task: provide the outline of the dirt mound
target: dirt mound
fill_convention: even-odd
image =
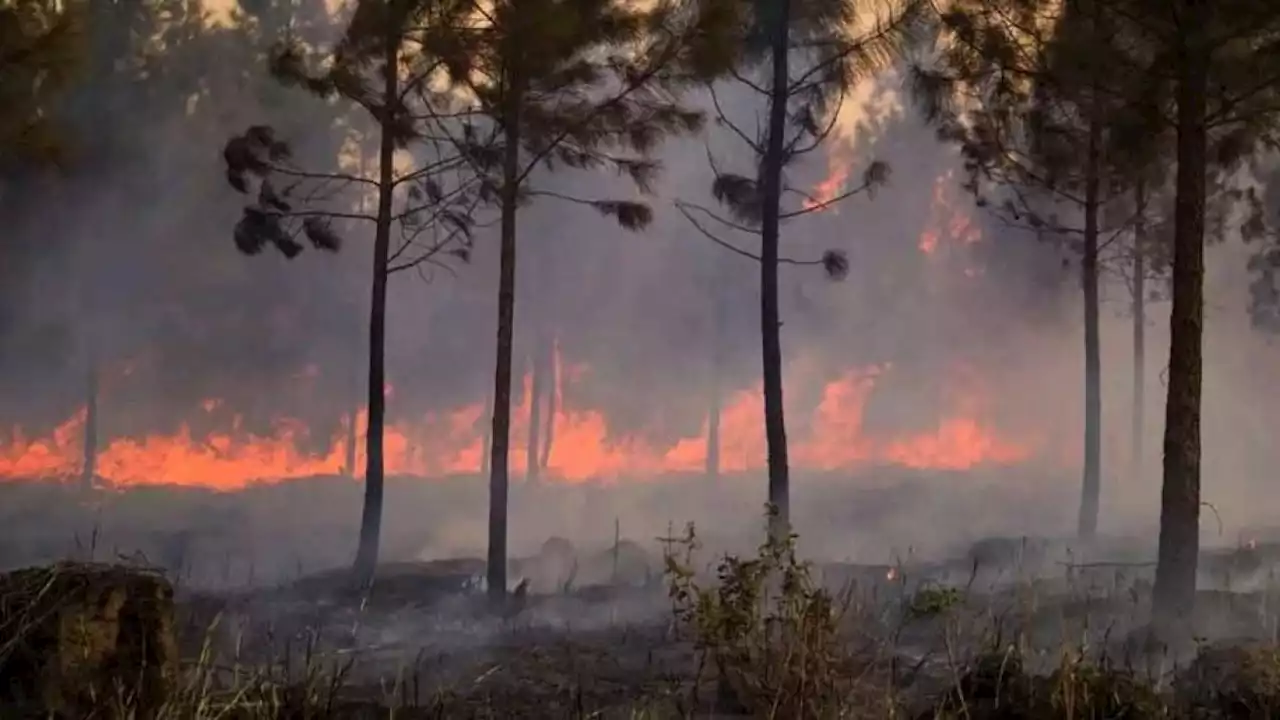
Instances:
[[[114,565],[60,563],[52,566],[19,570],[0,576],[0,705],[16,709],[18,718],[28,711],[51,717],[153,717],[173,688],[178,669],[172,588],[162,575]]]

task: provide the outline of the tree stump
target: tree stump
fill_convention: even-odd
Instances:
[[[0,706],[17,709],[16,718],[32,712],[40,717],[72,718],[148,718],[156,716],[177,681],[178,655],[175,638],[172,586],[159,574],[121,566],[100,564],[60,563],[52,566],[31,568],[0,575]]]

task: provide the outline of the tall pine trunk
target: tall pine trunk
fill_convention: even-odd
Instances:
[[[1141,477],[1143,470],[1143,437],[1145,429],[1145,281],[1146,269],[1145,246],[1147,241],[1146,232],[1146,194],[1145,181],[1140,178],[1135,188],[1135,201],[1136,215],[1133,240],[1133,284],[1132,289],[1133,355],[1132,419],[1131,438],[1131,474],[1135,481]]]
[[[761,181],[761,316],[763,391],[769,489],[769,502],[776,514],[770,520],[770,534],[779,539],[790,532],[790,482],[782,378],[782,353],[780,332],[779,283],[780,202],[789,88],[789,50],[790,0],[780,0],[772,5],[775,13],[770,26],[771,72],[768,136]]]
[[[97,472],[96,467],[100,442],[100,353],[97,322],[98,312],[98,281],[103,269],[99,266],[100,260],[95,246],[90,245],[81,249],[74,259],[76,266],[74,271],[79,281],[75,301],[79,304],[80,317],[86,319],[80,338],[84,359],[84,408],[85,412],[82,437],[80,487],[85,490],[92,490]],[[90,217],[102,217],[111,200],[106,199],[90,205]],[[87,234],[89,227],[87,223],[82,222],[73,226],[80,231],[82,238]]]
[[[706,440],[707,446],[705,462],[705,475],[712,480],[720,478],[721,466],[721,427],[722,405],[721,390],[717,378],[713,378],[712,385],[710,389],[710,406],[708,412],[708,422]],[[719,370],[713,370],[714,374]]]
[[[526,482],[535,483],[540,480],[540,461],[541,437],[543,428],[542,423],[547,385],[547,368],[544,353],[541,318],[534,321],[534,336],[530,361],[531,380],[530,385],[530,413],[526,449]]]
[[[485,412],[491,421],[484,423],[484,427],[482,439],[482,449],[480,473],[483,476],[488,476],[490,472],[490,467],[492,440],[492,417],[494,405],[492,390],[492,386],[486,391]]]
[[[490,496],[488,528],[487,586],[489,598],[496,603],[505,600],[507,585],[507,555],[509,471],[508,465],[510,436],[512,368],[516,272],[516,232],[520,147],[521,100],[518,79],[509,67],[505,73],[503,120],[504,151],[500,241],[500,271],[498,297],[497,344],[491,440],[490,479]]]
[[[357,427],[360,404],[361,389],[360,385],[361,363],[362,359],[359,342],[353,342],[350,355],[351,364],[349,374],[349,407],[346,413],[344,467],[343,471],[346,476],[353,479],[357,476],[356,464],[357,458],[358,429]],[[353,340],[357,338],[362,329],[357,322],[353,328]]]
[[[346,442],[345,446],[343,474],[352,479],[357,477],[356,463],[357,459],[358,428],[357,426],[361,395],[360,378],[362,372],[363,356],[358,338],[364,330],[357,320],[353,320],[352,335],[353,342],[350,355],[349,390],[350,405],[346,415],[347,421],[345,429]],[[363,136],[360,144],[359,169],[361,177],[369,177],[370,170]],[[367,201],[362,196],[359,205],[361,213],[369,212]],[[353,314],[353,318],[358,318],[358,312]]]
[[[351,406],[346,414],[347,420],[345,428],[345,447],[343,473],[350,478],[356,478],[356,466],[358,434],[357,428],[359,403],[358,404],[359,387],[358,379],[353,371],[351,387]]]
[[[380,128],[378,201],[375,235],[370,315],[368,400],[366,450],[365,492],[359,542],[354,570],[360,583],[367,585],[372,582],[378,559],[384,490],[383,440],[385,408],[385,346],[386,298],[391,224],[392,220],[394,140],[391,125],[398,97],[398,43],[394,33],[388,32],[384,57],[383,109],[378,119]]]
[[[709,479],[718,479],[721,471],[721,426],[723,399],[725,340],[724,264],[718,263],[712,290],[712,346],[709,389],[709,401],[706,443],[705,474]]]
[[[1177,136],[1177,160],[1170,347],[1163,457],[1163,478],[1158,559],[1153,597],[1153,614],[1165,627],[1194,608],[1199,543],[1202,359],[1205,208],[1207,148],[1206,101],[1210,53],[1204,36],[1210,19],[1209,0],[1179,0],[1177,11],[1182,20],[1176,58]]]
[[[547,332],[543,334],[544,344],[543,351],[549,380],[546,391],[546,420],[543,432],[543,441],[539,463],[541,470],[545,472],[548,466],[553,446],[556,420],[556,416],[559,411],[558,404],[558,394],[560,390],[560,373],[554,333]]]
[[[100,378],[96,344],[91,330],[88,334],[86,380],[86,410],[83,434],[81,486],[86,490],[91,490],[94,486],[96,475],[96,464],[100,442],[99,417]]]
[[[1099,322],[1099,206],[1100,202],[1102,123],[1094,119],[1089,124],[1085,186],[1084,250],[1082,266],[1085,330],[1085,389],[1084,460],[1081,501],[1078,522],[1078,538],[1085,540],[1092,539],[1097,531],[1100,501],[1101,457],[1101,376]]]

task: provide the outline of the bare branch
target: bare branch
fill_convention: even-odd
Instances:
[[[683,210],[695,210],[714,220],[727,228],[747,234],[757,235],[761,234],[760,230],[741,224],[720,216],[709,209],[699,205],[682,201],[676,201],[677,206]]]
[[[756,154],[762,156],[764,153],[764,147],[756,140],[754,140],[741,129],[727,116],[719,102],[718,95],[713,85],[709,85],[708,89],[717,117],[717,124],[728,128],[740,139]]]

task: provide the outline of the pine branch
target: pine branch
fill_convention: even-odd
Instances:
[[[708,84],[708,90],[717,119],[717,124],[728,128],[758,156],[763,156],[764,148],[758,141],[751,138],[732,121],[724,111],[719,101],[718,94],[715,89],[714,85]]]
[[[710,241],[735,254],[759,263],[764,261],[761,257],[720,238],[706,228],[690,213],[690,209],[700,211],[722,222],[725,222],[705,208],[695,205],[677,201],[675,205],[697,231]],[[801,260],[785,257],[778,257],[778,264],[798,266],[822,266],[830,278],[837,280],[846,276],[848,271],[848,261],[844,254],[835,250],[827,250],[819,260]],[[736,227],[731,223],[727,223],[732,227]]]
[[[761,233],[759,229],[750,227],[733,221],[720,216],[709,209],[699,205],[677,200],[674,204],[688,217],[688,210],[694,210],[703,214],[719,223],[727,228],[747,234],[759,236]]]

